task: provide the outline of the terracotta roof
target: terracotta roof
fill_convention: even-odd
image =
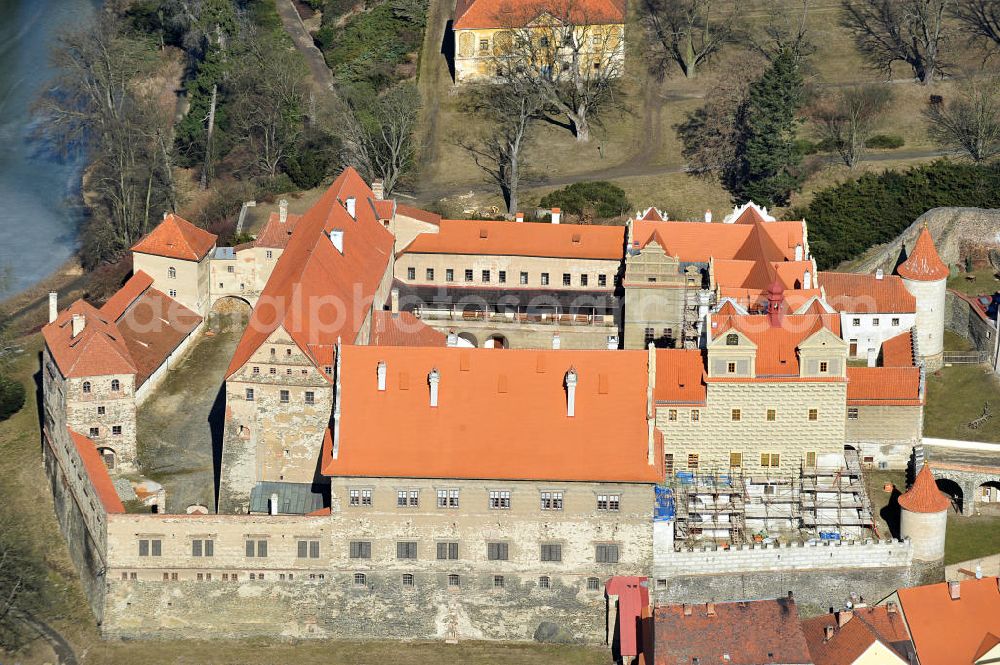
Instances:
[[[396,202],[395,209],[397,214],[412,218],[423,222],[435,225],[440,225],[442,219],[441,215],[427,211],[408,205]]]
[[[942,665],[971,664],[988,634],[1000,635],[1000,593],[997,576],[960,581],[960,599],[951,600],[947,582],[898,590],[898,595],[921,665]]]
[[[920,369],[916,367],[849,367],[847,369],[848,384],[847,393],[847,401],[850,406],[918,406],[924,403],[919,393],[920,387]]]
[[[803,244],[803,227],[800,221],[782,221],[745,223],[743,215],[740,223],[728,224],[672,221],[660,222],[637,220],[633,223],[633,247],[643,248],[653,239],[671,256],[676,256],[682,261],[707,262],[711,256],[718,260],[737,260],[775,262],[795,261],[795,246]],[[764,289],[770,282],[769,278],[760,285]]]
[[[756,357],[756,377],[798,376],[800,373],[797,348],[804,340],[822,329],[826,328],[839,337],[840,331],[840,317],[835,314],[785,314],[781,319],[781,325],[775,326],[770,324],[767,316],[757,314],[724,316],[716,314],[712,318],[712,339],[734,329],[744,334],[757,346]]]
[[[657,439],[653,465],[647,464],[646,378],[648,353],[640,351],[512,350],[343,346],[340,359],[341,409],[338,456],[334,459],[329,436],[322,454],[322,473],[337,476],[630,482],[653,483],[663,479],[661,442]],[[574,418],[567,415],[566,371],[572,367],[578,372]],[[439,406],[430,407],[428,376],[432,369],[439,370]],[[377,365],[386,362],[386,390],[377,390]]]
[[[393,238],[376,217],[373,207],[368,203],[374,194],[353,168],[347,168],[297,224],[284,252],[280,256],[253,312],[248,325],[235,351],[227,372],[227,378],[242,367],[276,329],[283,328],[298,346],[320,366],[330,364],[331,350],[339,337],[349,344],[354,342],[368,316],[368,307],[386,270],[391,257]],[[335,229],[343,230],[344,254],[337,250],[327,234]],[[347,214],[346,203],[349,198],[355,198],[356,219]]]
[[[605,583],[605,589],[607,596],[618,596],[617,609],[619,632],[619,656],[634,657],[639,653],[642,647],[640,640],[640,620],[644,613],[649,607],[649,597],[648,578],[639,576],[613,576]]]
[[[422,346],[426,347],[443,346],[447,343],[447,335],[427,325],[410,312],[402,311],[395,315],[388,311],[376,311],[373,315],[370,344],[378,346]]]
[[[732,601],[711,604],[715,615],[710,617],[707,604],[658,606],[654,611],[655,629],[655,665],[689,665],[696,661],[705,664],[727,663],[733,665],[757,665],[761,663],[810,664],[812,660],[800,626],[796,605],[791,597],[774,600]],[[691,615],[685,616],[685,607],[691,608]]]
[[[825,293],[827,302],[839,312],[858,313],[914,313],[916,309],[916,300],[905,287],[901,278],[895,275],[886,275],[880,279],[868,274],[841,273],[835,272],[819,272],[819,282]]]
[[[665,216],[656,208],[651,206],[639,215],[636,218],[646,221],[666,221]]]
[[[455,30],[487,28],[513,28],[526,26],[536,18],[544,14],[548,14],[558,17],[568,17],[573,22],[580,25],[623,24],[625,20],[625,11],[624,2],[620,0],[548,0],[544,3],[533,0],[457,0],[454,25]]]
[[[898,502],[900,507],[911,512],[924,513],[935,513],[947,510],[951,504],[950,499],[942,492],[938,488],[930,467],[924,464],[910,489],[898,498]]]
[[[152,285],[154,279],[143,271],[136,271],[120,289],[107,300],[100,310],[101,314],[111,321],[116,321],[138,297]]]
[[[982,643],[975,653],[975,660],[977,661],[1000,645],[1000,637],[991,633],[987,633]],[[996,661],[986,661],[987,663]]]
[[[101,458],[95,442],[90,439],[67,428],[70,436],[77,450],[95,492],[104,507],[105,511],[110,514],[123,514],[125,510],[111,479],[107,467]]]
[[[624,249],[624,227],[613,226],[529,223],[464,220],[441,220],[438,232],[420,234],[398,254],[422,253],[429,254],[458,254],[518,256],[621,260]]]
[[[934,246],[934,242],[926,226],[921,231],[913,249],[906,260],[897,267],[897,273],[904,278],[912,280],[925,281],[935,281],[945,279],[950,275],[947,265],[943,262]]]
[[[268,220],[253,244],[257,247],[280,249],[284,249],[287,245],[295,228],[303,216],[295,214],[288,213],[285,222],[281,222],[279,213],[272,212],[269,216]]]
[[[661,349],[656,351],[656,383],[654,393],[655,401],[660,402],[687,404],[704,404],[706,400],[706,391],[704,361],[701,349]]]
[[[912,331],[907,331],[884,341],[881,347],[882,363],[884,367],[914,367],[914,352]]]
[[[170,213],[148,234],[132,247],[132,251],[184,260],[199,261],[215,246],[217,239],[216,235],[202,229],[174,214]]]
[[[149,288],[132,302],[116,322],[137,372],[135,382],[136,388],[142,385],[166,360],[202,321],[202,317],[155,288]]]
[[[135,374],[137,370],[120,332],[114,322],[84,300],[78,300],[62,312],[55,321],[42,327],[43,336],[54,360],[64,377],[82,377],[121,374]],[[76,338],[72,337],[72,321],[75,314],[83,317],[84,329]]]
[[[854,608],[850,618],[842,627],[838,626],[838,613],[832,613],[803,620],[802,629],[815,665],[853,665],[861,655],[877,641],[893,651],[900,658],[899,663],[907,665],[914,650],[903,617],[898,611],[890,612],[886,606]],[[826,638],[826,627],[834,627],[831,639]]]

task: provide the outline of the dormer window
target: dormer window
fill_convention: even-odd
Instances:
[[[739,334],[731,333],[726,336],[726,346],[739,346]]]

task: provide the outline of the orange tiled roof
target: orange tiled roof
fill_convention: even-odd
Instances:
[[[706,400],[706,391],[704,361],[701,349],[661,349],[656,351],[656,381],[654,396],[657,402],[688,404],[704,404]]]
[[[79,300],[59,314],[55,321],[44,326],[41,331],[53,358],[64,377],[82,377],[121,374],[135,374],[137,370],[119,330],[112,320],[84,300]],[[84,329],[76,338],[72,338],[72,322],[74,314],[84,316]]]
[[[447,343],[447,335],[427,325],[410,312],[402,311],[395,315],[388,311],[376,311],[373,315],[370,344],[378,346],[422,346],[426,347],[443,346]]]
[[[733,601],[713,603],[714,616],[709,615],[706,603],[687,606],[678,604],[656,607],[654,612],[655,650],[655,665],[688,665],[696,661],[704,664],[755,665],[763,663],[811,664],[808,647],[803,636],[795,603],[791,597],[774,600]],[[690,607],[691,615],[685,615],[685,607]]]
[[[148,234],[132,247],[132,251],[184,260],[199,261],[215,246],[217,239],[216,235],[202,229],[174,214],[170,213]]]
[[[94,441],[67,428],[70,436],[76,448],[93,487],[106,512],[110,514],[123,514],[125,510],[111,479],[106,465],[101,458]]]
[[[919,394],[920,384],[920,368],[912,366],[906,367],[847,367],[848,382],[847,401],[850,406],[920,406],[923,402]]]
[[[143,271],[136,271],[120,289],[107,300],[100,310],[101,314],[111,321],[117,320],[136,299],[153,284],[153,278]]]
[[[117,320],[116,324],[125,343],[137,372],[135,382],[137,389],[155,372],[202,321],[202,317],[157,289],[148,288],[132,302]]]
[[[795,246],[803,244],[802,223],[798,221],[748,222],[743,221],[746,214],[737,222],[729,224],[697,222],[661,222],[638,220],[633,222],[633,247],[643,248],[654,238],[668,255],[677,257],[682,261],[707,262],[712,256],[716,260],[739,260],[773,262],[795,261]],[[762,288],[766,288],[769,281],[765,281]]]
[[[440,225],[442,219],[441,215],[427,211],[411,206],[396,202],[395,207],[396,213],[408,217],[427,223],[435,225]]]
[[[912,332],[907,331],[884,341],[881,348],[882,360],[883,367],[914,367],[914,354]]]
[[[960,581],[960,598],[954,601],[950,597],[947,582],[916,587],[899,589],[898,595],[921,665],[950,665],[972,663],[987,634],[1000,635],[1000,593],[997,576]]]
[[[508,28],[525,27],[542,14],[549,14],[559,17],[568,16],[571,21],[580,25],[621,24],[625,22],[625,8],[623,0],[560,0],[549,0],[545,3],[534,0],[458,0],[455,11],[454,29]]]
[[[948,497],[938,489],[933,475],[929,466],[924,464],[910,489],[898,498],[900,507],[911,512],[926,513],[937,513],[948,509],[951,503]]]
[[[799,366],[797,348],[803,341],[825,327],[839,337],[840,331],[840,320],[837,314],[787,314],[782,317],[780,326],[771,326],[766,315],[732,315],[728,316],[715,314],[712,318],[713,325],[712,334],[713,339],[731,330],[736,330],[744,334],[757,346],[756,359],[756,374],[758,378],[785,376],[799,376]]]
[[[948,267],[941,259],[934,245],[933,239],[926,226],[921,231],[916,243],[907,260],[897,267],[897,273],[904,278],[912,280],[927,281],[935,281],[948,278],[949,272]]]
[[[281,222],[279,213],[271,212],[267,222],[253,244],[257,247],[280,249],[285,249],[294,230],[302,216],[297,214],[287,214],[285,222]]]
[[[438,233],[424,233],[417,236],[400,254],[424,253],[435,254],[461,254],[621,260],[624,249],[624,227],[610,226],[456,220],[441,220]]]
[[[340,352],[341,410],[338,457],[332,457],[332,440],[328,435],[322,455],[322,473],[334,476],[448,478],[655,483],[663,479],[661,442],[657,439],[653,466],[647,463],[646,382],[648,353],[637,351],[513,350],[344,346]],[[578,374],[574,417],[568,417],[565,374],[572,366]],[[434,368],[440,373],[439,406],[430,407],[428,375]],[[386,362],[386,390],[377,390],[377,365]]]
[[[276,264],[229,365],[227,378],[242,367],[275,330],[282,327],[302,350],[319,366],[330,364],[331,349],[339,337],[348,345],[355,341],[368,315],[368,308],[361,303],[371,302],[391,258],[393,238],[376,217],[371,201],[373,194],[368,186],[353,168],[348,167],[334,182],[312,208],[303,215]],[[335,229],[343,230],[344,254],[337,250],[327,234]],[[356,220],[346,211],[346,200],[355,198]]]
[[[886,275],[880,280],[873,275],[832,272],[819,272],[819,282],[825,293],[827,301],[836,311],[854,313],[914,313],[916,309],[916,301],[905,287],[901,278],[895,275]]]
[[[826,614],[802,621],[802,628],[814,665],[853,665],[862,654],[877,640],[900,656],[900,664],[910,663],[913,647],[902,615],[898,612],[889,612],[886,606],[854,608],[853,615],[842,627],[838,626],[837,614]],[[826,640],[826,627],[834,627],[833,637]]]

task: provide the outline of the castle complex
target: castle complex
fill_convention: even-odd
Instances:
[[[60,521],[106,635],[248,635],[600,640],[604,637],[605,581],[614,576],[649,576],[664,595],[679,570],[713,572],[722,560],[768,569],[790,547],[798,568],[856,566],[875,568],[941,558],[928,519],[903,520],[908,542],[881,542],[863,482],[865,467],[903,467],[921,438],[926,369],[941,362],[946,269],[926,228],[896,275],[820,273],[810,253],[805,221],[780,221],[750,202],[719,221],[672,221],[652,207],[621,226],[566,225],[554,209],[548,222],[448,220],[386,199],[348,168],[306,214],[290,215],[284,202],[250,244],[218,248],[216,237],[171,214],[133,248],[135,273],[100,309],[80,300],[60,312],[53,297],[43,356],[45,458]],[[253,306],[247,325],[226,370],[216,506],[192,506],[186,515],[127,511],[116,488],[139,466],[136,410],[200,335],[211,312],[234,297]],[[818,544],[834,532],[842,544],[835,552]]]

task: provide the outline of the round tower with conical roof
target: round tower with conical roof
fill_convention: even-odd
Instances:
[[[937,561],[944,557],[947,517],[947,511],[951,503],[948,497],[938,489],[929,465],[924,464],[910,489],[899,498],[900,514],[900,539],[909,537],[913,548],[913,558],[924,561]]]
[[[935,370],[943,364],[943,348],[946,284],[949,273],[948,267],[939,256],[930,233],[925,225],[921,230],[917,240],[907,259],[897,267],[897,274],[901,277],[906,288],[916,299],[916,333],[917,351],[929,370]]]

